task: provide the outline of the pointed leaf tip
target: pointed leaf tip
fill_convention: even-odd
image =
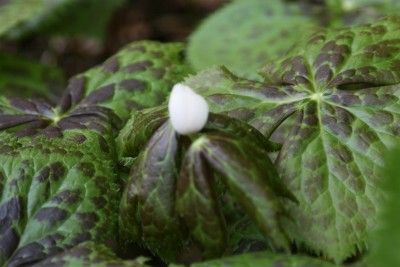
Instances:
[[[205,99],[201,96],[196,93],[189,87],[185,85],[178,83],[173,88],[169,99],[168,108],[171,122],[175,130],[180,134],[185,135],[200,131],[205,125],[207,121],[208,117],[209,110],[208,105]]]

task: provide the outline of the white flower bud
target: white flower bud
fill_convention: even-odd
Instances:
[[[196,93],[189,87],[183,84],[179,83],[174,86],[170,95],[168,106],[170,119],[173,126],[176,132],[180,134],[185,135],[200,131],[205,125],[207,121],[208,117],[208,105],[205,99],[201,96]]]

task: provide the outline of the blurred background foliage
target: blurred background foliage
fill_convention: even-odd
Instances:
[[[283,55],[301,38],[305,38],[318,28],[325,27],[345,27],[367,23],[384,16],[396,14],[400,8],[400,0],[201,0],[6,0],[0,0],[0,92],[4,95],[15,95],[27,97],[39,95],[53,102],[57,100],[66,84],[67,79],[100,63],[130,42],[144,39],[168,42],[180,41],[188,43],[187,58],[194,69],[200,70],[213,65],[225,65],[236,74],[244,78],[259,79],[257,69],[266,62]],[[400,240],[399,219],[397,210],[400,205],[400,181],[398,177],[400,169],[396,163],[400,155],[400,150],[389,155],[388,166],[385,176],[387,181],[388,199],[381,216],[381,226],[371,241],[372,253],[366,260],[373,262],[375,267],[396,266],[400,261],[397,251]]]
[[[217,64],[223,64],[236,74],[245,78],[260,79],[256,71],[264,63],[282,55],[301,38],[305,38],[318,27],[341,27],[367,23],[382,16],[396,13],[400,6],[400,1],[395,0],[218,0],[35,0],[0,0],[0,52],[17,54],[45,65],[58,67],[67,78],[72,76],[100,63],[128,43],[138,40],[180,41],[188,42],[188,59],[196,71]]]
[[[202,19],[223,4],[227,0],[150,0],[53,0],[0,0],[0,52],[18,54],[26,58],[40,62],[45,65],[56,66],[62,69],[66,77],[70,77],[100,63],[130,42],[140,40],[185,41],[187,37]]]
[[[383,175],[384,181],[384,188],[387,193],[387,198],[381,211],[379,219],[379,224],[374,234],[372,235],[370,245],[371,252],[368,256],[365,261],[372,267],[400,266],[400,255],[397,250],[400,246],[400,227],[399,229],[400,221],[399,211],[400,203],[400,178],[399,180],[400,172],[400,166],[398,162],[400,157],[400,143],[395,150],[391,151],[386,160],[386,168]]]

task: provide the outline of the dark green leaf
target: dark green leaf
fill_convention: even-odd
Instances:
[[[259,79],[256,71],[266,62],[284,54],[295,43],[300,39],[306,37],[310,31],[313,24],[313,19],[306,16],[297,3],[287,3],[281,0],[249,0],[245,1],[234,1],[218,11],[210,17],[191,35],[188,48],[188,56],[191,63],[198,71],[216,64],[226,66],[239,76],[248,78]]]
[[[187,79],[186,84],[207,97],[212,111],[226,114],[246,121],[262,132],[267,137],[274,136],[283,126],[291,128],[289,135],[279,139],[284,143],[275,163],[283,180],[299,201],[300,205],[286,204],[293,219],[285,222],[285,230],[296,243],[320,252],[338,262],[366,248],[367,234],[376,224],[376,208],[382,198],[380,171],[383,165],[383,158],[388,148],[397,142],[400,131],[399,124],[400,66],[397,58],[400,54],[400,18],[392,17],[370,25],[340,30],[324,30],[315,34],[307,41],[302,43],[279,62],[268,64],[262,71],[268,84],[241,80],[220,68],[214,68]]]
[[[178,172],[179,160],[179,152],[177,136],[170,124],[166,121],[154,134],[139,155],[132,167],[128,182],[126,184],[120,208],[120,229],[121,237],[126,241],[133,240],[137,241],[142,240],[146,246],[163,258],[169,261],[176,260],[182,245],[182,231],[179,219],[175,213],[175,203],[176,177]]]
[[[107,267],[112,266],[117,267],[145,267],[150,265],[145,264],[147,258],[141,257],[134,260],[123,260],[118,258],[107,246],[90,241],[81,244],[65,252],[64,252],[33,265],[33,267],[46,267],[50,266],[67,267],[83,267],[87,266],[96,267]]]
[[[168,119],[167,109],[165,106],[155,107],[156,108],[145,109],[137,112],[132,115],[131,119],[128,120],[124,127],[120,132],[116,140],[116,144],[117,150],[119,154],[119,158],[122,162],[125,159],[135,158],[139,153],[147,142],[151,137],[164,122]]]
[[[257,252],[261,251],[272,250],[273,246],[271,240],[267,237],[263,235],[256,225],[244,212],[240,212],[240,208],[236,207],[235,212],[242,216],[236,219],[236,221],[227,221],[229,237],[229,243],[233,254],[241,254],[251,252]]]
[[[221,182],[217,180],[219,174],[224,177],[222,181],[233,191],[235,197],[266,235],[270,236],[277,246],[287,248],[286,238],[279,227],[279,217],[284,213],[278,197],[295,198],[280,181],[272,163],[268,163],[268,151],[276,148],[275,144],[270,143],[256,130],[245,123],[219,114],[210,114],[208,123],[198,138],[190,145],[191,140],[187,137],[181,137],[181,142],[177,142],[174,132],[168,121],[156,130],[157,125],[166,120],[165,108],[161,107],[141,111],[134,115],[118,139],[124,152],[123,156],[137,157],[132,165],[130,179],[125,190],[120,212],[122,229],[122,235],[135,240],[142,239],[144,243],[166,259],[168,254],[162,251],[164,241],[169,244],[172,237],[177,238],[185,232],[183,226],[178,227],[175,209],[188,226],[192,236],[200,246],[205,258],[217,257],[228,250],[228,234],[223,213],[220,206],[219,189]],[[251,193],[253,197],[246,198],[242,196],[250,187],[256,191]],[[253,206],[259,201],[264,203],[255,212]],[[183,151],[186,155],[181,165],[179,156]],[[148,216],[152,213],[153,222],[144,222]],[[155,223],[154,218],[159,218],[163,223]],[[146,224],[150,224],[152,232],[146,229]],[[175,184],[180,169],[180,173],[176,189]],[[215,156],[214,149],[220,154]],[[268,218],[261,216],[264,212]],[[158,248],[156,243],[153,239],[158,241]],[[174,244],[181,244],[175,240]],[[140,148],[140,154],[136,155]],[[174,222],[170,228],[170,222]]]
[[[229,193],[230,192],[226,190],[219,193],[219,197],[226,222],[228,234],[229,250],[233,255],[250,252],[267,251],[265,250],[273,251],[273,246],[271,240],[261,232],[257,226],[248,215],[243,207],[238,202],[233,195]],[[218,176],[217,178],[217,183],[221,180]]]
[[[281,147],[279,143],[275,143],[270,141],[263,136],[258,130],[252,127],[246,123],[240,120],[236,119],[230,119],[230,117],[225,115],[214,113],[209,114],[208,121],[203,130],[204,133],[214,132],[224,130],[222,131],[233,135],[237,138],[251,141],[255,145],[260,149],[267,153],[268,152],[278,151]]]
[[[203,154],[203,144],[208,142],[207,138],[200,137],[190,147],[183,161],[180,175],[177,186],[177,192],[176,209],[178,213],[185,221],[188,226],[192,236],[199,244],[202,250],[204,258],[214,258],[222,255],[227,252],[228,238],[225,220],[220,205],[216,189],[215,177],[211,168]]]
[[[183,165],[183,169],[178,184],[182,183],[188,186],[178,189],[178,211],[195,224],[188,223],[192,230],[198,229],[199,233],[195,236],[196,240],[200,236],[212,233],[212,231],[202,230],[201,226],[210,222],[209,218],[214,216],[202,216],[207,219],[197,218],[202,215],[200,211],[206,208],[194,208],[202,202],[195,198],[207,192],[201,185],[208,184],[208,188],[215,188],[212,183],[212,175],[213,171],[219,172],[221,178],[235,198],[243,207],[264,234],[272,239],[273,243],[279,248],[288,249],[287,239],[280,225],[280,218],[284,213],[279,197],[284,196],[296,200],[281,182],[275,168],[269,159],[266,153],[248,141],[229,134],[215,133],[210,133],[198,139],[191,145]],[[209,193],[203,201],[213,199]],[[204,242],[205,249],[209,249],[209,244]],[[184,208],[179,208],[179,205],[186,204]],[[215,242],[216,238],[208,238]],[[184,181],[189,178],[192,182]],[[202,176],[208,178],[198,179]],[[210,203],[204,205],[210,207]],[[220,210],[216,206],[215,210]]]

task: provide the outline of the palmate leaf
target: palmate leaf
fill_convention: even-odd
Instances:
[[[131,167],[130,178],[126,185],[120,211],[120,224],[121,236],[137,240],[168,261],[176,259],[183,243],[187,239],[186,226],[190,229],[190,234],[202,250],[203,257],[210,258],[219,256],[231,249],[228,245],[228,230],[220,204],[219,187],[224,183],[244,209],[265,235],[270,236],[274,244],[280,248],[288,248],[287,239],[280,226],[280,218],[284,213],[280,197],[294,198],[280,181],[272,163],[266,164],[269,148],[276,149],[275,145],[270,143],[256,130],[243,122],[216,114],[210,114],[208,122],[200,136],[191,143],[190,139],[176,134],[166,117],[166,108],[162,106],[136,113],[123,129],[117,139],[117,147],[127,147],[119,157],[136,158]],[[250,155],[258,155],[259,159],[255,161]],[[164,121],[163,126],[154,127]]]
[[[178,180],[177,211],[184,217],[194,237],[203,247],[205,257],[210,258],[220,255],[227,246],[227,232],[216,190],[214,173],[218,173],[220,178],[238,203],[242,206],[249,216],[266,236],[270,237],[277,248],[288,249],[287,237],[281,227],[280,220],[285,214],[279,197],[286,197],[296,201],[289,191],[280,182],[274,166],[269,160],[266,153],[259,147],[255,146],[254,137],[250,135],[245,139],[227,133],[219,132],[207,134],[197,139],[190,147],[183,162],[180,176]]]
[[[196,267],[243,267],[252,266],[275,267],[332,267],[337,266],[327,262],[319,259],[313,258],[307,256],[291,255],[284,255],[276,254],[269,252],[259,252],[255,253],[250,253],[218,259],[199,263],[192,264],[191,266]]]
[[[130,116],[131,112],[147,107],[155,106],[163,102],[170,90],[173,84],[185,77],[190,70],[181,57],[183,46],[179,44],[163,44],[156,42],[137,42],[127,47],[109,59],[102,65],[72,78],[58,105],[54,107],[44,101],[35,99],[23,99],[12,97],[0,98],[0,128],[15,132],[19,136],[24,136],[36,134],[45,134],[52,138],[61,136],[63,130],[78,129],[89,129],[102,131],[106,124],[111,123],[117,131]]]
[[[190,36],[188,47],[188,59],[195,69],[200,70],[210,67],[216,64],[226,66],[236,74],[241,77],[257,79],[260,78],[255,71],[262,66],[266,62],[282,55],[294,44],[303,37],[307,37],[307,33],[310,33],[312,25],[316,24],[314,19],[310,16],[307,16],[297,3],[287,3],[282,0],[271,0],[267,1],[259,0],[250,0],[246,1],[234,1],[228,4],[204,21],[202,25]],[[293,30],[293,28],[300,29],[302,30]]]
[[[379,172],[383,165],[383,156],[389,147],[398,141],[399,125],[400,65],[397,59],[400,55],[400,18],[392,17],[372,24],[351,29],[321,31],[302,43],[282,60],[265,66],[262,71],[267,83],[253,82],[239,79],[222,68],[214,68],[187,79],[186,84],[209,98],[211,111],[220,112],[247,121],[268,137],[279,131],[281,125],[289,126],[291,130],[284,140],[276,165],[283,180],[299,201],[299,205],[287,204],[290,216],[295,220],[286,222],[285,229],[296,244],[305,246],[339,262],[365,248],[368,232],[376,225],[376,210],[382,197]]]
[[[115,255],[107,246],[90,241],[82,243],[72,249],[49,258],[32,266],[37,267],[57,266],[62,267],[85,267],[83,266],[102,267],[116,266],[123,267],[142,267],[151,266],[146,264],[146,258],[140,257],[134,260],[122,260]]]
[[[178,44],[165,45],[154,42],[141,42],[128,47],[101,66],[73,78],[58,104],[54,107],[43,100],[8,97],[0,97],[0,265],[11,266],[32,264],[88,240],[103,241],[116,237],[116,222],[118,218],[118,185],[114,139],[122,123],[128,119],[129,113],[141,108],[137,101],[144,106],[156,105],[163,101],[162,96],[166,94],[175,83],[182,79],[187,67],[181,63],[180,54],[182,46]],[[150,97],[159,96],[150,100],[146,100],[146,94]]]

